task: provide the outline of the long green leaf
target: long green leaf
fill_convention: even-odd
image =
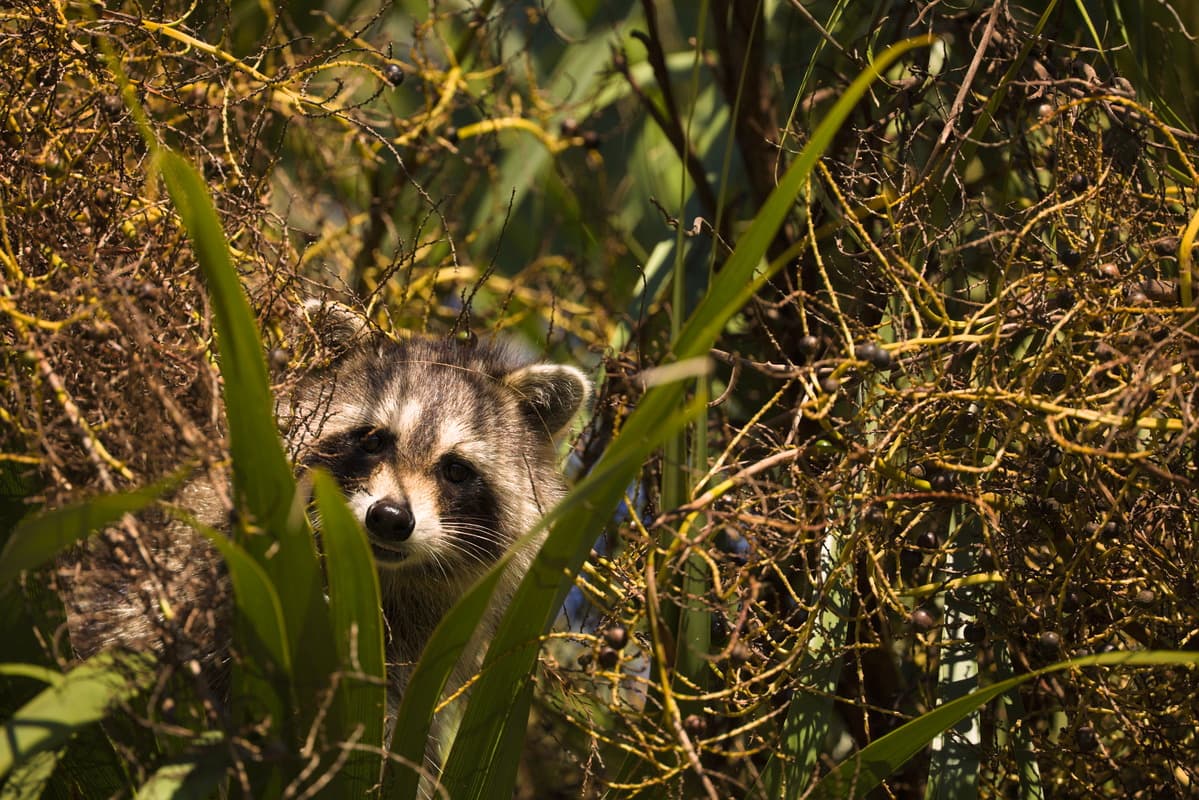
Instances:
[[[113,706],[131,698],[154,682],[155,674],[151,660],[144,656],[105,653],[92,658],[70,671],[60,682],[43,690],[3,723],[3,733],[0,737],[0,779],[36,754],[54,750],[75,732],[102,719]]]
[[[272,536],[246,535],[246,548],[264,568],[274,586],[286,620],[292,677],[299,692],[307,696],[327,686],[336,664],[336,652],[328,646],[332,633],[314,541],[304,517],[294,507],[295,483],[275,423],[264,355],[251,309],[231,263],[229,247],[207,187],[195,169],[178,154],[162,148],[156,152],[156,163],[194,248],[212,300],[229,429],[236,494],[244,500],[252,522],[265,528]],[[318,712],[314,703],[299,705],[300,730],[304,730]]]
[[[676,382],[652,388],[595,469],[550,516],[553,528],[528,575],[522,581],[488,651],[484,673],[474,689],[445,769],[445,782],[455,798],[503,797],[511,793],[511,786],[494,779],[498,759],[514,755],[499,748],[508,726],[525,727],[527,719],[508,712],[533,674],[540,635],[552,622],[566,590],[562,575],[576,573],[592,544],[622,497],[625,489],[651,452],[685,419],[677,412],[685,389]],[[776,187],[689,319],[673,349],[679,359],[706,356],[728,319],[746,302],[768,277],[765,270],[755,275],[770,242],[792,207],[815,163],[871,82],[903,53],[931,42],[931,37],[920,37],[893,45],[847,89]]]
[[[23,519],[16,527],[0,555],[0,590],[12,583],[22,571],[39,568],[72,545],[82,540],[92,533],[119,520],[124,514],[136,512],[146,507],[180,483],[186,472],[181,472],[155,484],[133,491],[99,496],[83,502]]]
[[[904,53],[916,48],[930,45],[935,40],[928,35],[900,42],[888,48],[855,79],[833,106],[762,206],[725,264],[714,278],[707,296],[687,322],[673,351],[679,359],[706,355],[728,318],[748,301],[771,275],[765,270],[755,273],[779,228],[793,208],[795,200],[802,192],[812,170],[831,144],[842,124],[873,82]]]
[[[488,649],[483,674],[473,691],[445,769],[444,783],[455,798],[508,796],[512,787],[501,783],[493,772],[504,759],[520,756],[499,746],[513,740],[505,730],[511,725],[523,730],[527,719],[511,712],[528,707],[518,703],[532,677],[542,633],[550,626],[569,586],[561,576],[577,572],[597,536],[623,496],[631,479],[661,442],[702,410],[693,403],[684,414],[676,413],[684,390],[678,381],[658,387],[647,396],[598,465],[544,521],[553,527],[529,572],[522,581]]]
[[[434,630],[408,682],[397,718],[390,752],[397,758],[387,765],[383,793],[385,797],[411,798],[416,796],[420,773],[410,765],[422,766],[433,713],[450,674],[486,610],[488,602],[510,559],[507,554],[466,593]]]
[[[204,800],[215,796],[228,775],[229,761],[227,746],[220,745],[204,749],[188,758],[172,762],[158,769],[136,793],[135,800]]]
[[[63,748],[55,750],[45,750],[35,754],[15,767],[10,774],[0,790],[0,800],[34,800],[41,797],[57,766],[63,753]]]
[[[380,770],[380,749],[383,745],[385,702],[385,674],[383,629],[379,580],[367,539],[336,484],[328,474],[318,471],[313,473],[315,496],[321,520],[321,536],[324,547],[334,641],[340,665],[340,680],[336,704],[336,729],[331,732],[343,742],[361,725],[356,742],[364,747],[351,753],[342,770],[345,780],[334,787],[353,796],[360,796],[377,783]]]
[[[239,657],[248,662],[248,668],[233,670],[234,701],[247,705],[257,720],[268,718],[286,724],[290,717],[289,710],[297,705],[295,696],[290,690],[291,659],[287,644],[288,623],[274,585],[265,571],[246,550],[218,531],[196,524],[197,529],[217,548],[225,562],[233,588],[236,612],[235,633],[239,646]]]
[[[1141,651],[1108,653],[1083,657],[1052,665],[994,684],[942,705],[901,726],[862,749],[859,753],[841,764],[821,781],[810,796],[816,798],[844,798],[864,796],[946,730],[993,699],[1025,682],[1056,671],[1091,666],[1151,666],[1182,665],[1199,666],[1199,653],[1183,651]]]

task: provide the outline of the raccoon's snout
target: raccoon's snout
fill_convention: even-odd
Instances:
[[[388,498],[374,502],[367,511],[365,520],[368,531],[381,539],[391,542],[401,542],[407,540],[413,532],[415,525],[415,519],[407,499],[399,502]]]

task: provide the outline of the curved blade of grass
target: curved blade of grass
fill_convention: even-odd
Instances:
[[[197,524],[197,529],[214,545],[224,559],[233,588],[236,619],[235,633],[240,657],[252,667],[233,670],[234,702],[256,703],[253,712],[256,719],[267,717],[286,725],[289,719],[288,710],[297,707],[296,698],[291,692],[288,681],[291,674],[291,658],[288,650],[287,621],[274,585],[265,571],[248,552],[220,532]]]
[[[17,525],[0,554],[0,590],[12,583],[22,571],[39,568],[67,549],[92,533],[117,521],[125,514],[141,510],[178,485],[189,471],[182,471],[156,483],[133,491],[99,496],[83,502],[25,518]]]
[[[1041,668],[978,690],[956,700],[950,701],[903,725],[872,743],[841,764],[821,781],[810,796],[814,798],[844,798],[864,796],[926,746],[937,736],[991,700],[1029,680],[1061,670],[1090,666],[1149,666],[1182,665],[1199,666],[1199,653],[1183,651],[1144,651],[1107,653],[1083,657]]]
[[[486,610],[488,602],[510,559],[510,554],[505,556],[474,585],[441,621],[428,641],[404,692],[390,749],[397,759],[386,764],[383,797],[415,798],[420,776],[410,765],[423,765],[425,747],[434,710],[443,692],[450,673]]]
[[[218,746],[205,749],[186,760],[179,760],[166,765],[157,770],[144,785],[139,788],[134,800],[203,800],[216,796],[227,777],[230,764],[226,747]]]
[[[36,754],[14,767],[0,790],[0,800],[31,800],[42,797],[66,747],[55,750],[45,750]]]
[[[550,516],[552,530],[528,575],[522,581],[488,651],[484,672],[473,692],[445,769],[444,781],[454,798],[505,797],[513,788],[494,779],[497,759],[518,757],[518,753],[500,749],[500,742],[511,741],[504,731],[509,725],[524,728],[528,720],[508,712],[534,671],[540,635],[551,625],[568,585],[562,575],[577,572],[591,546],[623,496],[625,489],[651,452],[692,415],[703,410],[690,403],[686,414],[679,414],[685,386],[676,381],[650,390],[595,469]],[[689,319],[672,350],[678,359],[706,356],[727,321],[770,276],[764,269],[755,275],[773,237],[792,208],[818,158],[831,143],[835,133],[874,79],[903,53],[931,42],[932,37],[920,37],[893,45],[850,85],[774,190]]]
[[[212,300],[232,453],[235,492],[244,500],[251,520],[274,536],[246,535],[245,547],[262,566],[274,586],[286,620],[291,668],[286,669],[305,696],[326,686],[337,662],[335,651],[328,647],[332,631],[324,596],[314,541],[302,514],[292,512],[296,486],[277,430],[263,351],[254,318],[230,259],[229,248],[206,185],[193,167],[181,156],[164,148],[155,152],[155,162],[192,243]],[[317,710],[312,703],[300,705],[300,730],[305,729]]]
[[[827,149],[846,118],[874,81],[903,54],[913,49],[930,45],[935,39],[930,36],[922,36],[900,42],[888,48],[851,83],[813,133],[810,139],[759,210],[750,226],[740,238],[730,258],[715,276],[704,299],[685,325],[674,348],[675,355],[680,359],[706,354],[730,316],[750,299],[771,275],[765,270],[756,272],[772,240],[803,190],[811,171]]]
[[[512,789],[490,772],[500,760],[518,758],[529,705],[520,701],[531,681],[542,633],[552,622],[570,585],[562,575],[576,573],[598,534],[625,493],[631,477],[663,440],[703,410],[693,403],[682,414],[675,413],[682,395],[682,383],[662,385],[648,395],[638,410],[646,409],[640,423],[630,418],[620,436],[593,471],[542,522],[552,530],[513,599],[488,652],[484,673],[473,691],[442,778],[452,797],[509,796]],[[504,561],[479,581],[444,619],[441,626],[467,626],[471,631],[486,605]],[[451,669],[462,647],[452,653],[434,650],[432,639],[417,670],[431,652]],[[398,728],[418,737],[423,746],[425,728]],[[410,684],[404,701],[414,692]],[[656,428],[647,422],[651,418],[657,421]],[[409,719],[401,714],[400,725]]]
[[[149,657],[126,654],[103,653],[83,663],[66,674],[60,682],[43,690],[3,723],[3,732],[0,736],[0,779],[15,767],[26,762],[36,754],[54,750],[75,732],[104,718],[113,706],[131,698],[153,683],[156,673]]]
[[[38,665],[21,663],[2,663],[0,667],[0,676],[19,677],[29,678],[53,686],[57,686],[64,680],[64,676],[61,672]]]
[[[362,796],[377,783],[380,770],[380,748],[384,745],[385,685],[384,643],[379,581],[371,551],[365,535],[333,479],[321,470],[312,473],[326,565],[333,634],[341,675],[336,702],[335,722],[339,728],[331,732],[344,742],[359,724],[362,730],[357,742],[375,750],[360,749],[350,754],[335,785],[347,796]]]

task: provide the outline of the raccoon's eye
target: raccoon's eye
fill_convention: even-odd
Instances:
[[[364,452],[371,455],[381,453],[387,445],[387,439],[383,432],[378,429],[365,429],[358,438],[358,447]]]
[[[469,464],[462,460],[457,458],[448,458],[441,464],[441,471],[444,478],[451,483],[460,484],[470,479],[475,473],[473,469]]]

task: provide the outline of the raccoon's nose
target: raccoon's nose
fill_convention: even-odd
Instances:
[[[403,541],[409,538],[414,530],[415,520],[407,501],[397,502],[390,499],[383,499],[372,504],[367,511],[365,522],[369,532],[383,539],[391,541]]]

